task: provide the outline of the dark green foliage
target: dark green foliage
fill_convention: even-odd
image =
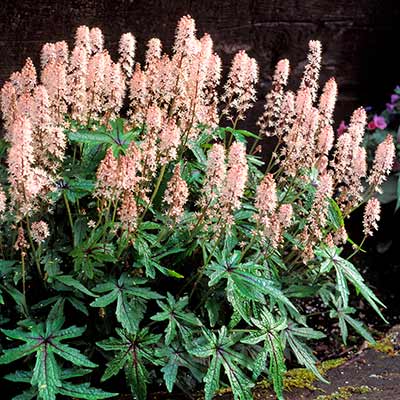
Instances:
[[[341,249],[320,243],[314,246],[315,257],[304,263],[300,256],[305,247],[298,235],[309,223],[307,216],[312,208],[316,190],[313,182],[319,179],[315,169],[303,173],[308,178],[285,178],[277,193],[281,204],[293,204],[295,217],[290,228],[283,232],[281,247],[273,247],[261,234],[254,217],[257,213],[254,203],[255,190],[264,175],[264,163],[255,155],[248,156],[249,181],[240,209],[233,214],[234,225],[226,227],[216,215],[204,224],[207,215],[195,211],[205,179],[207,152],[217,138],[228,143],[231,137],[243,142],[256,136],[247,131],[224,128],[213,130],[203,126],[196,141],[182,149],[182,176],[189,185],[190,192],[187,210],[178,222],[168,217],[162,196],[173,171],[174,163],[166,164],[163,172],[151,182],[153,188],[161,178],[153,202],[148,208],[142,198],[136,200],[142,211],[133,230],[124,229],[119,220],[120,199],[104,200],[97,194],[96,172],[109,147],[116,158],[123,157],[132,141],[141,144],[145,130],[127,128],[127,121],[118,118],[107,127],[94,122],[90,129],[73,122],[68,134],[71,150],[67,154],[57,186],[49,195],[53,203],[53,215],[35,211],[31,217],[34,222],[44,218],[50,226],[51,237],[39,244],[32,241],[24,256],[14,248],[17,231],[9,229],[15,218],[10,211],[1,221],[3,254],[0,263],[0,324],[2,328],[0,364],[15,363],[24,369],[5,375],[6,380],[31,387],[14,399],[55,399],[59,394],[70,398],[99,399],[115,396],[107,390],[132,393],[133,398],[145,400],[152,385],[164,383],[167,390],[195,391],[203,382],[206,400],[210,400],[219,388],[230,385],[236,400],[252,400],[251,388],[262,375],[270,379],[279,399],[283,399],[283,376],[286,370],[285,357],[289,353],[321,379],[309,341],[321,339],[325,335],[307,326],[308,320],[301,307],[304,302],[319,296],[330,309],[330,316],[338,320],[343,340],[347,340],[349,327],[370,341],[374,340],[364,326],[354,318],[355,310],[350,305],[352,288],[366,299],[380,316],[383,305],[366,285],[361,275],[349,261],[341,256]],[[334,233],[344,226],[344,218],[337,203],[329,198],[326,224],[323,234]],[[30,220],[22,220],[21,224],[29,234]],[[76,328],[75,323],[89,327]]]

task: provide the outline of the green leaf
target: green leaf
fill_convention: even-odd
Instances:
[[[89,383],[77,384],[72,384],[68,382],[63,382],[62,387],[58,391],[59,394],[73,398],[76,398],[90,400],[104,399],[117,396],[119,393],[114,393],[103,391],[103,390],[91,387]]]
[[[139,400],[147,400],[147,391],[148,375],[147,371],[144,366],[140,361],[136,360],[128,365],[126,373],[128,378],[128,382],[130,383],[132,394]]]
[[[351,325],[358,334],[359,334],[372,344],[376,343],[373,337],[372,336],[364,326],[361,322],[354,319],[347,314],[346,313],[343,317],[349,325]]]
[[[341,269],[346,277],[355,287],[362,295],[382,319],[387,322],[378,307],[378,305],[385,307],[384,305],[376,296],[366,285],[363,278],[353,265],[348,261],[344,259],[339,257],[336,261],[336,266]]]
[[[67,286],[68,286],[72,287],[89,296],[93,297],[97,297],[98,296],[94,294],[78,281],[71,276],[73,275],[57,275],[59,276],[55,276],[55,279]]]
[[[161,370],[162,373],[163,371],[163,377],[167,387],[167,391],[171,393],[177,377],[178,367],[176,360],[171,359]]]
[[[335,265],[336,272],[337,276],[337,285],[336,285],[342,299],[343,303],[343,304],[346,308],[348,304],[349,295],[349,292],[347,282],[343,273],[342,270]]]
[[[88,144],[113,144],[114,140],[107,134],[103,133],[87,132],[89,131],[79,132],[73,132],[69,131],[71,132],[67,132],[68,138],[72,141]]]
[[[311,349],[301,340],[297,336],[294,332],[287,331],[286,333],[287,337],[288,343],[290,347],[297,359],[299,363],[314,373],[314,375],[324,383],[329,383],[320,373],[318,369],[315,364],[316,360],[313,354]]]
[[[111,361],[107,363],[107,367],[101,379],[102,382],[107,380],[111,377],[118,374],[118,373],[124,366],[128,361],[129,353],[127,352],[122,352],[114,356],[114,357]]]
[[[330,198],[329,199],[328,215],[328,220],[336,230],[342,228],[344,225],[344,219],[341,211],[340,208],[334,199]]]
[[[397,183],[397,188],[396,192],[397,198],[395,209],[395,213],[400,207],[400,174],[398,174]]]
[[[12,349],[4,350],[2,356],[0,356],[0,364],[7,364],[17,360],[23,357],[25,357],[37,351],[40,345],[35,343],[30,342],[26,344]],[[3,333],[5,333],[5,330],[2,330]]]
[[[117,300],[118,296],[118,291],[119,290],[115,289],[105,295],[98,298],[89,304],[93,307],[105,307]]]
[[[45,400],[55,400],[58,389],[61,385],[60,374],[60,370],[54,357],[54,354],[45,346],[41,346],[36,358],[36,362],[31,380],[31,384],[37,386],[38,390],[38,398]]]
[[[222,362],[219,356],[214,356],[211,361],[210,365],[209,365],[207,373],[204,378],[205,386],[205,400],[212,400],[214,396],[213,396],[216,391],[219,387],[220,383],[219,384]]]
[[[119,293],[117,299],[116,315],[117,319],[126,330],[132,333],[136,332],[138,328],[141,318],[137,311],[132,307],[123,294]]]
[[[96,367],[97,365],[91,361],[79,351],[64,344],[58,343],[56,344],[52,343],[52,351],[57,354],[61,357],[69,361],[78,366],[92,368]]]

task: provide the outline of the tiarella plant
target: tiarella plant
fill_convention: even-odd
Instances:
[[[269,377],[279,399],[283,398],[285,358],[291,354],[322,380],[308,340],[324,338],[324,333],[313,329],[305,311],[306,302],[319,298],[338,322],[345,343],[349,328],[373,342],[365,326],[356,320],[350,299],[353,294],[362,295],[381,317],[382,305],[349,259],[362,248],[346,236],[345,219],[365,202],[364,231],[366,238],[377,228],[380,204],[374,196],[390,172],[395,152],[391,135],[379,145],[371,171],[367,173],[366,151],[361,147],[367,116],[361,107],[354,112],[348,130],[336,139],[331,125],[337,90],[334,78],[327,81],[318,100],[318,80],[321,58],[321,43],[310,41],[308,61],[297,93],[286,90],[289,73],[288,59],[278,62],[257,135],[238,127],[254,102],[258,71],[257,63],[242,50],[235,56],[221,96],[217,95],[222,66],[209,35],[196,39],[194,20],[187,16],[179,21],[172,56],[163,53],[159,39],[149,40],[144,66],[134,62],[135,39],[129,32],[121,37],[118,62],[114,62],[103,46],[103,37],[99,28],[78,27],[74,48],[69,51],[66,42],[48,43],[43,48],[39,75],[29,58],[20,72],[13,73],[0,92],[5,134],[1,149],[2,158],[0,195],[1,235],[0,251],[2,348],[1,365],[15,362],[15,374],[8,365],[6,379],[28,385],[26,391],[16,399],[38,398],[50,400],[59,395],[88,399],[111,398],[110,387],[144,400],[151,386],[164,381],[167,390],[195,391],[203,382],[206,400],[210,400],[218,389],[229,384],[236,400],[252,399],[251,388],[262,375]],[[268,159],[260,146],[266,137],[275,137],[276,149]]]

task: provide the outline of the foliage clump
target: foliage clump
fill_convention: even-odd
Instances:
[[[21,398],[55,399],[59,395],[88,399],[110,398],[109,387],[131,392],[135,399],[146,400],[149,385],[163,382],[168,391],[194,389],[202,381],[207,400],[223,385],[229,384],[236,400],[252,399],[251,389],[262,374],[269,378],[279,399],[283,399],[285,359],[289,353],[316,376],[324,380],[308,341],[322,339],[326,334],[312,329],[302,306],[307,299],[319,298],[330,310],[330,317],[337,320],[345,342],[349,326],[372,343],[373,339],[348,303],[353,288],[381,315],[382,305],[349,258],[361,248],[347,236],[344,219],[365,202],[364,236],[372,235],[379,219],[379,203],[375,197],[392,166],[394,150],[390,135],[379,147],[370,175],[367,171],[365,151],[361,146],[367,113],[361,107],[353,113],[348,131],[336,139],[331,128],[337,88],[333,78],[326,83],[318,99],[321,43],[311,40],[304,74],[297,92],[288,91],[289,61],[279,61],[257,135],[239,127],[254,103],[259,70],[255,60],[242,50],[235,56],[220,99],[217,92],[221,79],[221,63],[209,34],[197,39],[194,20],[187,16],[179,21],[172,55],[164,54],[159,39],[150,39],[144,64],[134,63],[135,39],[130,33],[121,37],[119,62],[111,60],[99,28],[78,27],[74,48],[69,50],[66,42],[48,43],[42,48],[40,73],[29,58],[21,71],[13,73],[1,90],[1,107],[6,135],[1,145],[0,204],[1,241],[0,249],[2,348],[1,365],[24,359],[19,370],[5,379],[29,385]],[[267,137],[275,137],[276,148],[268,162],[259,142]],[[102,371],[101,379],[95,379],[98,368]],[[125,388],[118,382],[125,377]]]

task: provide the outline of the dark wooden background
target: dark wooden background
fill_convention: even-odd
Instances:
[[[0,86],[12,71],[20,68],[29,55],[37,64],[40,49],[44,42],[66,39],[71,45],[75,28],[81,24],[100,27],[105,34],[106,45],[115,54],[120,34],[130,30],[138,39],[138,57],[142,58],[146,40],[155,36],[160,37],[167,49],[171,46],[176,22],[182,15],[189,14],[196,19],[199,33],[209,32],[215,41],[217,51],[222,57],[226,67],[236,51],[243,48],[258,60],[261,68],[260,98],[268,88],[273,66],[279,58],[286,57],[290,59],[293,68],[292,81],[295,85],[304,64],[308,39],[320,39],[324,45],[322,80],[334,75],[338,81],[340,93],[338,109],[336,115],[337,121],[350,113],[355,106],[362,105],[383,106],[393,87],[400,82],[400,68],[394,59],[399,49],[399,32],[400,0],[169,0],[12,0],[0,0]],[[256,108],[260,110],[261,102]]]

